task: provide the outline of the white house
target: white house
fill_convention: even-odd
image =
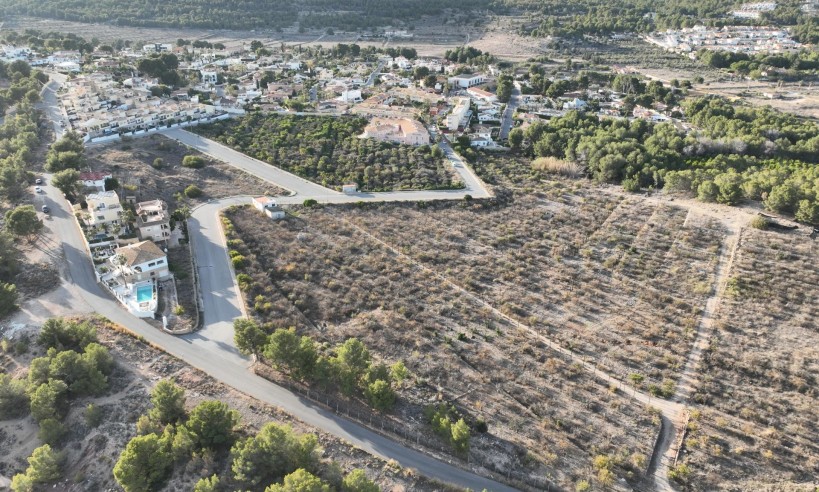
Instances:
[[[114,178],[111,173],[97,172],[86,172],[80,174],[79,180],[85,188],[93,188],[101,192],[105,192],[105,180]]]
[[[587,103],[581,99],[575,98],[571,101],[566,102],[562,105],[564,110],[579,110],[583,109],[587,107]]]
[[[121,271],[123,279],[129,284],[151,279],[163,280],[170,276],[166,254],[152,241],[142,241],[115,249],[115,255],[111,257],[111,261],[116,269]]]
[[[471,87],[467,89],[467,93],[472,97],[481,101],[489,103],[493,103],[497,101],[497,96],[494,94],[485,90],[475,87]]]
[[[115,191],[104,191],[99,193],[88,195],[86,197],[89,217],[88,221],[89,225],[93,226],[118,223],[123,213],[123,209],[120,203],[120,199]]]
[[[357,90],[344,90],[341,95],[338,99],[339,101],[347,103],[360,102],[363,100],[362,95],[360,90],[356,89]]]
[[[202,79],[202,83],[206,85],[216,85],[218,81],[218,74],[216,71],[202,70],[200,72]]]
[[[485,83],[486,79],[484,75],[480,74],[462,74],[457,76],[449,77],[448,80],[449,84],[455,87],[466,89],[471,87]]]
[[[142,49],[143,53],[157,53],[168,52],[172,50],[173,48],[171,44],[163,43],[153,43],[149,44],[143,45]]]
[[[462,98],[455,98],[455,105],[448,115],[446,116],[445,121],[447,128],[452,131],[457,130],[459,126],[465,126],[468,122],[469,116],[471,116],[470,109],[470,100],[467,98],[460,97]]]
[[[273,220],[280,220],[285,218],[286,214],[282,208],[278,206],[276,202],[273,198],[265,196],[261,196],[252,198],[252,203],[255,208],[263,213]]]
[[[136,205],[136,225],[138,236],[141,240],[164,241],[171,236],[170,217],[167,205],[164,200],[156,200],[141,202]]]

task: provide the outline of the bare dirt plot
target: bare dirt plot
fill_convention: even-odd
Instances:
[[[215,382],[207,376],[176,359],[127,335],[115,331],[102,321],[96,321],[100,340],[114,355],[117,366],[109,379],[110,389],[105,396],[75,400],[65,423],[71,430],[63,449],[67,455],[64,479],[55,487],[60,491],[119,490],[112,474],[113,466],[128,440],[136,434],[135,424],[138,417],[150,407],[149,393],[153,385],[160,379],[172,378],[187,391],[187,404],[189,409],[204,400],[216,399],[225,402],[240,412],[243,431],[251,435],[268,422],[286,423],[300,433],[317,432],[292,417]],[[331,436],[318,432],[320,446],[324,449],[323,459],[337,461],[345,472],[360,467],[385,490],[448,490],[445,486],[431,483],[413,473],[362,452]],[[26,468],[25,459],[33,449],[41,444],[36,437],[37,425],[30,416],[19,420],[0,422],[0,445],[4,451],[0,456],[0,475],[10,477]],[[217,473],[227,477],[229,464],[222,459],[205,459],[193,459],[187,466],[178,466],[164,490],[191,490],[197,479]],[[21,375],[33,358],[43,354],[32,345],[33,350],[23,355],[2,354],[2,368],[6,373]],[[83,410],[88,403],[93,403],[103,409],[103,422],[92,430],[84,423]],[[32,337],[37,327],[29,327]]]
[[[692,481],[698,490],[708,490],[728,484],[743,483],[747,490],[761,484],[782,483],[791,485],[813,483],[819,472],[819,448],[812,436],[819,435],[816,386],[819,375],[819,334],[816,321],[819,311],[816,296],[819,285],[819,249],[804,233],[764,232],[746,228],[742,233],[722,306],[717,316],[717,328],[709,351],[704,354],[701,366],[701,384],[694,398],[703,405],[702,417],[686,446],[689,456],[686,460],[694,474]]]
[[[261,219],[252,209],[236,209],[227,213],[240,240],[230,244],[245,256],[251,266],[243,271],[253,278],[245,294],[250,310],[270,328],[294,326],[330,345],[356,335],[388,363],[403,359],[415,377],[415,386],[401,392],[401,401],[396,412],[400,420],[434,449],[443,444],[423,422],[422,407],[441,398],[455,403],[472,423],[482,418],[490,426],[488,434],[475,434],[469,462],[509,475],[540,491],[550,482],[567,488],[595,473],[585,472],[596,455],[616,456],[616,475],[635,482],[641,478],[658,429],[655,414],[630,402],[618,389],[603,387],[584,371],[549,349],[545,342],[490,311],[472,297],[446,283],[407,257],[398,255],[361,231],[355,223],[364,212],[351,207],[300,212],[300,217],[276,223]],[[431,219],[409,206],[384,205],[377,210],[383,222],[406,228],[411,224],[418,237],[436,232],[423,230]],[[437,266],[437,271],[449,273],[446,266]],[[456,204],[447,208],[460,210]]]
[[[121,185],[120,198],[124,199],[126,195],[134,195],[137,202],[160,198],[167,202],[171,211],[183,205],[191,207],[212,199],[242,194],[274,196],[284,194],[284,190],[209,157],[163,136],[154,134],[148,137],[133,139],[103,146],[95,146],[88,149],[86,155],[91,171],[110,171]],[[201,156],[206,162],[203,168],[197,169],[182,167],[182,158],[187,155]],[[202,190],[203,194],[200,198],[185,198],[183,190],[193,184]],[[159,168],[152,167],[156,159],[163,160]]]

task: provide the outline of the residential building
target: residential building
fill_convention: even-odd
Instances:
[[[103,172],[85,172],[80,174],[79,180],[86,189],[91,188],[95,189],[100,192],[105,192],[105,180],[113,178],[112,174]]]
[[[447,78],[449,83],[454,87],[465,89],[476,86],[482,84],[486,82],[486,77],[482,74],[462,74]]]
[[[141,240],[161,241],[165,241],[171,236],[170,216],[166,202],[158,199],[150,201],[141,202],[136,205],[136,225],[138,236]]]
[[[466,126],[471,115],[470,106],[470,100],[464,97],[454,98],[455,105],[445,119],[445,124],[450,131],[454,131],[458,129],[458,127]]]
[[[341,95],[338,99],[339,101],[347,103],[361,102],[363,100],[362,97],[361,91],[357,89],[353,90],[346,90],[342,91]]]
[[[563,104],[563,110],[582,110],[586,108],[588,104],[583,100],[576,98]]]
[[[120,199],[115,191],[104,191],[86,196],[87,210],[89,215],[88,224],[92,226],[115,224],[119,222],[123,213],[123,209],[120,203]]]
[[[286,214],[284,210],[276,204],[275,199],[265,196],[261,196],[252,198],[252,203],[255,208],[263,213],[273,220],[280,220],[285,218]]]
[[[111,260],[114,269],[120,272],[124,281],[131,284],[147,280],[160,280],[170,277],[166,254],[153,241],[143,241],[117,248]]]
[[[162,43],[151,43],[149,44],[145,44],[142,49],[143,53],[155,53],[170,52],[173,48],[172,44]]]
[[[374,118],[365,128],[362,137],[411,145],[428,145],[430,142],[429,134],[421,123],[413,119],[406,119]]]
[[[467,89],[467,93],[472,97],[479,100],[484,102],[493,103],[497,101],[497,96],[494,94],[485,90],[475,87],[471,87]]]
[[[218,80],[218,72],[211,70],[200,70],[200,73],[202,80],[203,85],[208,85],[212,86],[217,84]]]

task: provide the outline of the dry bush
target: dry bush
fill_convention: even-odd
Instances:
[[[578,177],[582,175],[584,169],[576,162],[572,161],[568,161],[553,157],[539,157],[532,161],[531,165],[533,169],[540,171],[571,177]]]

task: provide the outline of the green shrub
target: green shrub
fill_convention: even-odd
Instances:
[[[760,230],[764,230],[768,229],[770,225],[770,221],[766,218],[757,214],[750,222],[750,227]]]
[[[189,186],[185,188],[184,193],[187,197],[193,199],[201,197],[203,193],[201,189],[194,185],[189,185]]]
[[[244,268],[247,264],[246,258],[242,255],[237,255],[231,259],[232,264],[235,269],[240,269]]]
[[[190,155],[185,155],[182,161],[182,166],[188,168],[199,169],[205,166],[205,161],[202,157],[198,156]]]

